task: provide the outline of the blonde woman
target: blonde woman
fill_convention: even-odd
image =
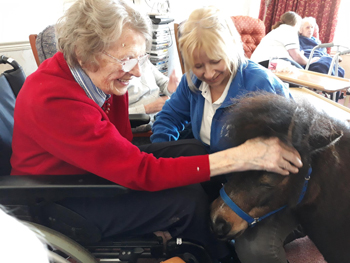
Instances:
[[[266,91],[279,94],[288,97],[289,93],[281,81],[272,74],[255,63],[246,59],[240,37],[230,17],[224,15],[216,8],[212,6],[195,10],[181,28],[181,36],[179,40],[180,49],[184,59],[186,73],[183,77],[176,91],[163,107],[162,111],[157,116],[153,129],[152,142],[176,141],[187,123],[191,122],[194,138],[201,141],[207,148],[209,152],[215,152],[227,148],[227,144],[222,140],[221,129],[223,125],[225,108],[233,104],[232,99],[254,91]]]

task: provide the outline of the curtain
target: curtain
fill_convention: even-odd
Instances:
[[[338,21],[338,13],[339,7],[341,0],[261,0],[259,15],[259,19],[263,20],[265,24],[267,34],[270,31],[272,26],[278,21],[281,15],[288,11],[293,11],[297,13],[302,17],[314,17],[319,27],[319,37],[322,43],[329,43],[333,41],[335,29]]]

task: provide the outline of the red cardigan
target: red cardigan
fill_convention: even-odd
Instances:
[[[16,103],[14,117],[12,168],[12,175],[51,175],[92,173],[124,186],[132,189],[154,191],[197,183],[209,180],[209,164],[208,155],[201,156],[157,159],[151,154],[144,153],[131,143],[132,135],[128,115],[128,96],[112,96],[110,111],[108,115],[92,100],[88,98],[84,91],[74,79],[62,53],[58,52],[53,58],[47,60],[32,74],[27,79],[18,96]]]

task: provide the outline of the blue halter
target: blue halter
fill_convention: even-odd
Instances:
[[[239,216],[243,219],[248,222],[249,227],[253,226],[257,223],[271,215],[276,213],[286,207],[286,205],[279,208],[273,211],[268,213],[265,215],[261,217],[255,218],[252,217],[246,213],[231,200],[225,191],[223,186],[220,191],[220,195],[224,202]],[[310,167],[307,175],[305,178],[304,184],[298,200],[298,204],[302,201],[305,195],[307,188],[309,179],[312,172],[312,168]]]

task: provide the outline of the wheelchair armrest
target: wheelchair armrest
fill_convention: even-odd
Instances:
[[[41,202],[53,202],[72,197],[111,197],[129,192],[130,190],[98,176],[91,174],[86,174],[84,175],[49,175],[13,176],[0,176],[0,204],[7,205],[20,203],[25,204],[31,204]]]
[[[313,57],[313,55],[316,49],[323,48],[330,48],[334,46],[334,43],[332,42],[330,43],[328,43],[320,44],[316,46],[312,49],[307,63],[305,67],[305,70],[308,70],[309,67],[312,59]]]
[[[140,113],[142,114],[129,114],[129,118],[130,122],[132,128],[134,128],[144,124],[148,124],[150,121],[150,116],[148,114],[144,114]]]

